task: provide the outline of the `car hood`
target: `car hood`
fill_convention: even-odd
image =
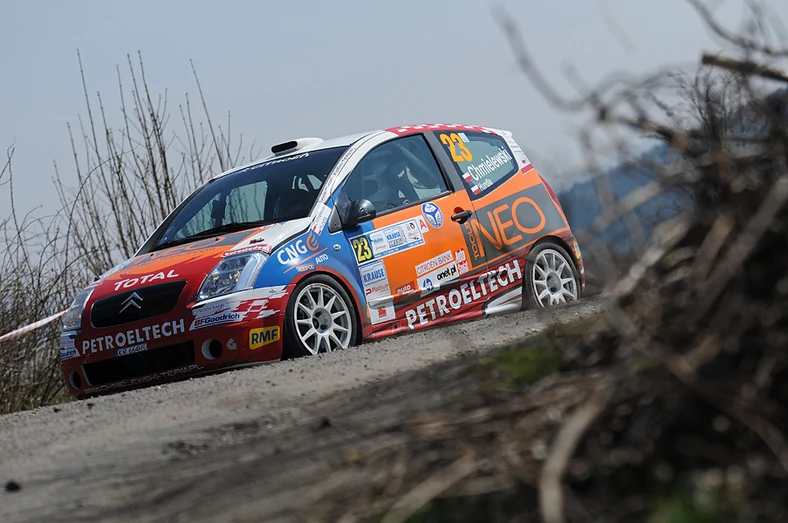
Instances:
[[[91,301],[148,285],[172,281],[187,280],[190,287],[197,288],[206,276],[223,257],[238,252],[257,250],[269,254],[279,246],[301,232],[305,231],[311,222],[311,218],[303,218],[220,235],[136,256],[123,262],[102,275],[94,285]]]

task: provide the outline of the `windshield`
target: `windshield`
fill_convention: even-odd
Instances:
[[[203,187],[179,212],[172,217],[164,232],[155,242],[151,251],[221,233],[225,233],[261,225],[307,217],[327,176],[339,158],[348,148],[343,146],[267,161],[221,177]]]

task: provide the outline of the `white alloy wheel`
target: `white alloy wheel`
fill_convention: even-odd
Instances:
[[[534,260],[530,274],[535,300],[540,308],[578,300],[578,283],[571,262],[559,250],[548,247],[539,252]]]
[[[352,339],[352,323],[350,309],[341,295],[332,287],[323,283],[316,282],[306,285],[297,295],[295,305],[292,312],[296,333],[304,349],[313,355],[348,348]]]

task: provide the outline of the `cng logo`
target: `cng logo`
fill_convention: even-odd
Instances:
[[[310,229],[308,236],[304,239],[299,239],[287,245],[277,253],[277,259],[283,265],[295,263],[304,255],[317,251],[319,247],[319,240]]]
[[[249,346],[251,351],[280,340],[280,330],[279,326],[274,326],[272,327],[268,327],[249,330],[250,339]]]

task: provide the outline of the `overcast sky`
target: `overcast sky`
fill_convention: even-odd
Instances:
[[[167,88],[174,115],[186,92],[197,94],[188,59],[194,60],[211,111],[216,117],[231,112],[234,132],[265,146],[297,136],[331,137],[407,123],[424,122],[465,122],[510,129],[534,161],[570,167],[578,120],[553,110],[517,69],[510,49],[491,12],[495,3],[482,0],[421,0],[183,1],[139,0],[130,3],[111,0],[3,0],[0,16],[0,142],[3,150],[13,143],[17,200],[23,210],[40,204],[52,210],[58,203],[52,183],[54,159],[67,179],[75,177],[66,125],[86,113],[76,54],[81,52],[90,92],[104,95],[111,126],[119,124],[116,65],[125,66],[127,53],[142,52],[151,89],[158,93]],[[615,69],[643,73],[668,63],[692,67],[703,50],[719,50],[720,44],[705,28],[685,0],[515,0],[502,2],[522,29],[540,69],[571,94],[563,72],[567,64],[573,65],[586,82],[593,83]],[[739,27],[742,13],[741,0],[717,1],[723,21],[731,28]],[[788,0],[770,1],[773,14],[788,22]],[[0,215],[7,215],[7,187],[0,189]]]

